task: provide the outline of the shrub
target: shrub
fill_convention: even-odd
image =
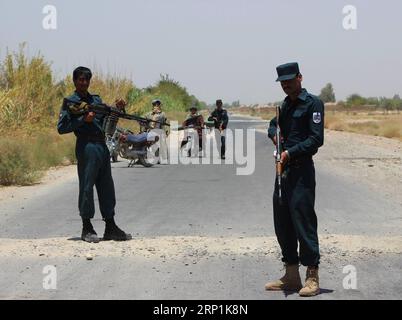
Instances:
[[[22,141],[2,139],[0,142],[0,185],[13,185],[11,184],[23,185],[30,184],[36,181],[39,176],[37,169],[33,160],[32,148],[30,148],[30,143]]]

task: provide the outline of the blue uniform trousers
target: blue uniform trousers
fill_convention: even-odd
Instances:
[[[301,164],[290,166],[286,169],[285,178],[282,178],[282,203],[279,202],[278,193],[278,185],[276,180],[273,198],[274,220],[275,232],[282,251],[283,256],[282,261],[288,264],[301,264],[305,266],[317,266],[320,260],[318,236],[317,233],[317,217],[314,209],[315,195],[315,188],[316,184],[314,162],[311,160]],[[299,245],[299,255],[298,252],[298,243]]]
[[[77,139],[76,148],[76,152],[79,182],[79,199],[78,203],[80,216],[83,218],[93,218],[95,213],[94,200],[94,185],[97,191],[99,202],[100,211],[103,218],[106,219],[114,217],[115,213],[114,209],[116,204],[114,184],[112,177],[109,150],[104,142],[93,142]]]

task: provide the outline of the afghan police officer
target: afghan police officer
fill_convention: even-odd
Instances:
[[[268,133],[274,144],[282,142],[283,150],[281,157],[281,162],[285,169],[282,178],[282,199],[279,201],[277,180],[273,197],[274,222],[275,231],[283,256],[282,260],[285,264],[286,272],[282,278],[265,286],[266,290],[280,290],[299,291],[299,296],[313,296],[319,294],[319,283],[318,268],[320,260],[319,245],[317,231],[317,217],[314,209],[316,180],[314,164],[312,159],[324,142],[324,106],[321,100],[302,87],[302,77],[297,63],[288,63],[277,67],[278,78],[284,91],[287,95],[280,109],[279,125],[282,132],[282,141],[276,141],[276,134],[277,121],[276,117],[271,120]],[[305,286],[302,285],[299,273],[299,263],[307,267]]]
[[[95,211],[94,204],[93,187],[96,186],[101,214],[106,224],[103,240],[111,240],[122,241],[131,239],[131,235],[127,234],[118,227],[114,220],[116,202],[114,184],[111,173],[110,155],[107,147],[105,143],[105,134],[102,128],[104,115],[91,112],[78,116],[70,112],[69,106],[73,105],[90,104],[98,104],[103,102],[98,95],[89,94],[88,90],[92,74],[89,68],[79,67],[73,71],[73,79],[76,91],[73,94],[64,100],[57,126],[59,134],[65,134],[73,132],[77,138],[75,152],[76,152],[79,182],[79,198],[78,200],[79,212],[83,222],[82,240],[89,242],[99,242],[99,239],[90,221],[94,216]],[[126,103],[120,99],[116,101],[116,107],[123,109]]]
[[[187,154],[189,158],[191,155],[191,149],[197,150],[196,149],[198,146],[198,152],[199,156],[202,156],[204,148],[205,140],[205,136],[203,139],[203,129],[205,124],[202,114],[198,113],[198,110],[196,106],[190,107],[190,112],[185,119],[182,124],[183,128],[185,128],[184,137],[181,143],[181,149],[188,143],[192,137],[194,146],[188,150]],[[189,128],[196,131],[198,139],[194,139],[188,131],[188,127]]]
[[[151,152],[156,155],[158,159],[158,163],[163,164],[168,164],[168,149],[166,140],[168,132],[164,124],[167,120],[166,114],[162,110],[162,103],[160,99],[156,99],[152,101],[152,111],[146,114],[146,118],[150,120],[157,121],[159,122],[149,122],[149,129],[158,135],[159,139],[158,143],[151,147]]]
[[[227,110],[223,109],[223,104],[221,99],[217,99],[219,100],[216,100],[216,108],[210,115],[208,119],[208,121],[213,121],[214,123],[215,131],[215,135],[217,140],[219,139],[221,141],[217,141],[220,145],[220,155],[221,159],[225,160],[226,143],[225,138],[225,134],[229,119],[227,114]]]

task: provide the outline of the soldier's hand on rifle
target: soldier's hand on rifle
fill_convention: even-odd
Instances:
[[[281,153],[281,161],[280,159],[281,164],[284,164],[282,165],[286,164],[286,163],[289,159],[289,155],[287,151],[285,151]]]
[[[93,121],[93,120],[95,116],[95,112],[91,111],[87,113],[84,117],[84,121],[88,123],[94,122]]]
[[[272,140],[275,146],[277,145],[276,136],[273,136]],[[283,137],[281,137],[281,143],[284,143]]]
[[[125,100],[123,99],[116,99],[115,104],[118,109],[123,110],[127,104]]]

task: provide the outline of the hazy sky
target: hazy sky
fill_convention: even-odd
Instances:
[[[7,47],[12,50],[17,49],[20,42],[27,41],[30,55],[40,52],[53,63],[53,67],[60,78],[79,65],[86,65],[107,72],[132,78],[137,87],[145,87],[156,82],[161,73],[167,74],[184,85],[192,94],[209,103],[220,97],[227,103],[239,99],[243,103],[261,103],[283,99],[283,93],[276,81],[276,65],[291,61],[299,61],[304,78],[304,87],[317,94],[327,82],[332,82],[338,99],[343,99],[348,95],[356,92],[366,96],[391,96],[396,93],[402,94],[402,18],[402,0],[373,1],[363,0],[307,0],[303,1],[289,0],[274,1],[262,0],[82,0],[29,0],[0,0],[0,56],[4,56]],[[347,31],[342,26],[344,5],[356,5],[358,21],[357,30]],[[45,30],[42,26],[43,15],[42,10],[47,3],[57,7],[57,30]]]

